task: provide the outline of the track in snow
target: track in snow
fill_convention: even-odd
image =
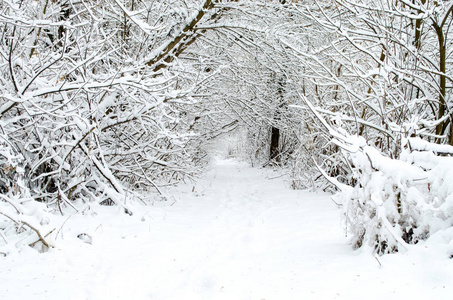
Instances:
[[[340,225],[339,211],[326,194],[319,194],[289,190],[281,179],[266,179],[263,171],[234,161],[222,160],[196,186],[186,185],[177,189],[177,203],[157,203],[143,211],[139,218],[109,212],[95,217],[75,216],[69,219],[58,248],[41,255],[32,252],[3,260],[4,267],[0,275],[0,299],[105,299],[323,299],[395,299],[411,297],[415,299],[438,295],[438,299],[447,294],[443,282],[436,279],[427,285],[426,278],[421,278],[423,263],[410,261],[401,263],[390,256],[382,259],[384,268],[371,256],[353,252],[347,243]],[[86,232],[93,236],[93,245],[85,244],[74,237],[81,232]]]

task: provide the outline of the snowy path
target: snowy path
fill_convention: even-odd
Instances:
[[[450,299],[452,292],[453,272],[451,263],[434,267],[420,255],[390,255],[379,259],[383,266],[371,255],[352,251],[343,235],[338,211],[327,195],[289,190],[280,179],[266,179],[262,171],[233,161],[220,161],[210,173],[194,188],[188,185],[177,189],[177,203],[157,203],[138,217],[129,217],[109,211],[96,217],[76,216],[70,218],[64,228],[64,235],[57,248],[45,254],[29,253],[1,259],[0,299],[263,299],[408,299]],[[93,236],[93,245],[86,244],[74,237],[83,231]]]

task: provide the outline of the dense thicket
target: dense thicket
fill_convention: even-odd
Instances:
[[[62,214],[73,211],[84,212],[98,205],[117,205],[123,207],[125,212],[131,214],[130,201],[146,201],[155,192],[162,193],[159,187],[193,175],[197,168],[196,162],[202,155],[194,130],[194,124],[199,116],[199,89],[212,74],[203,70],[205,64],[199,56],[181,68],[174,61],[192,41],[194,26],[202,22],[206,25],[217,18],[210,1],[187,3],[183,1],[75,1],[71,0],[53,1],[18,0],[0,2],[1,41],[0,72],[1,87],[0,126],[1,194],[2,234],[4,243],[13,244],[19,239],[14,234],[31,235],[31,244],[39,240],[47,247],[46,235],[53,231],[55,227],[40,228],[50,222],[34,208],[40,203],[48,211],[57,211]]]
[[[380,253],[393,252],[427,238],[439,230],[451,227],[451,203],[453,190],[449,182],[452,178],[450,158],[440,156],[451,155],[452,146],[440,146],[435,144],[452,144],[452,93],[449,87],[452,83],[452,41],[449,34],[453,7],[453,1],[395,1],[340,0],[336,1],[314,1],[311,5],[293,6],[303,24],[295,37],[282,35],[281,41],[288,46],[304,68],[303,77],[307,83],[302,85],[300,93],[303,102],[299,109],[308,109],[314,117],[304,135],[310,134],[316,149],[322,149],[315,160],[327,179],[342,190],[340,196],[344,210],[346,225],[356,247],[367,246]],[[321,39],[313,39],[317,34]]]
[[[129,214],[134,213],[134,202],[144,203],[162,193],[162,187],[195,175],[205,161],[205,148],[208,141],[237,128],[246,133],[248,155],[254,161],[288,167],[292,188],[319,188],[342,191],[337,197],[344,209],[346,225],[356,247],[367,245],[379,253],[397,251],[402,246],[425,239],[437,231],[451,226],[453,188],[448,184],[450,160],[453,145],[452,104],[452,44],[449,34],[453,11],[453,2],[424,0],[404,1],[335,0],[303,1],[264,1],[181,0],[171,1],[116,0],[98,1],[2,0],[0,4],[0,162],[0,232],[6,252],[27,244],[49,246],[58,226],[52,215],[91,211],[98,205],[116,205]]]

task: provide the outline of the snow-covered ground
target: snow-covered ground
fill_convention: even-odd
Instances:
[[[267,299],[453,299],[453,260],[438,254],[435,241],[413,247],[406,252],[377,258],[364,251],[353,251],[347,241],[341,228],[339,211],[328,195],[289,190],[283,180],[266,170],[260,170],[232,160],[219,160],[205,177],[195,185],[183,185],[173,191],[176,201],[157,202],[131,217],[119,212],[117,208],[105,207],[94,216],[72,216],[65,223],[56,242],[57,247],[42,255],[31,249],[0,259],[0,299]],[[87,243],[76,237],[83,232],[92,238],[92,243]]]

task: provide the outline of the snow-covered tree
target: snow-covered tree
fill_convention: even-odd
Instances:
[[[223,8],[214,8],[213,1],[122,1],[118,0],[100,1],[51,1],[13,0],[0,3],[1,40],[0,73],[2,84],[0,109],[2,178],[0,183],[2,199],[0,211],[5,225],[1,227],[4,243],[9,243],[9,236],[24,231],[31,234],[32,243],[40,241],[47,247],[46,235],[53,230],[40,230],[23,216],[40,218],[35,206],[43,202],[41,210],[58,211],[62,214],[72,211],[86,212],[96,206],[113,204],[123,207],[126,213],[134,213],[128,202],[140,199],[145,203],[150,191],[161,193],[160,185],[173,183],[182,178],[193,176],[197,168],[193,161],[200,156],[199,144],[192,142],[193,134],[190,129],[199,100],[198,89],[211,74],[199,72],[205,68],[191,63],[182,66],[178,57],[204,32],[196,29],[203,24],[207,26],[217,19]],[[48,221],[34,221],[43,224]]]
[[[299,41],[280,34],[281,40],[290,47],[305,69],[303,76],[309,84],[300,87],[303,103],[297,108],[302,109],[309,107],[314,118],[310,125],[318,124],[314,132],[324,137],[325,145],[317,144],[316,149],[324,149],[314,159],[326,177],[339,188],[343,190],[344,207],[349,231],[353,234],[355,246],[371,244],[377,252],[382,253],[396,251],[407,243],[415,243],[435,232],[435,225],[427,225],[426,218],[416,216],[433,214],[426,206],[442,207],[448,203],[449,193],[430,188],[437,177],[425,173],[444,160],[439,158],[429,168],[417,159],[408,160],[412,139],[420,138],[428,142],[451,144],[451,93],[446,87],[451,78],[448,55],[452,45],[448,33],[452,19],[452,1],[395,1],[316,1],[293,5],[306,22],[296,34],[301,37]],[[427,192],[438,199],[424,198],[422,202],[417,195]],[[399,171],[389,167],[392,163],[399,167]],[[447,220],[449,213],[444,211],[443,221]],[[308,41],[317,32],[319,38]],[[435,149],[428,145],[426,150]],[[421,208],[416,205],[426,205]]]

